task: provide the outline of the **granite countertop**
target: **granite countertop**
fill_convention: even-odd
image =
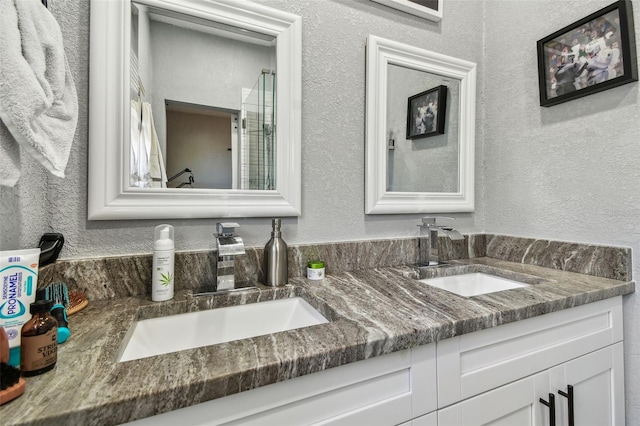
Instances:
[[[460,267],[450,271],[487,271],[529,280],[532,286],[466,298],[415,281],[417,273],[409,267],[385,268],[355,271],[329,276],[320,282],[299,278],[291,279],[288,286],[276,289],[264,287],[256,290],[225,295],[193,297],[188,291],[179,293],[169,302],[153,303],[148,298],[132,297],[90,302],[89,307],[70,318],[71,338],[59,348],[57,366],[53,371],[27,379],[26,394],[0,408],[2,424],[67,424],[100,425],[117,424],[192,405],[250,389],[352,362],[426,344],[458,335],[633,292],[635,283],[486,258],[454,262]],[[329,319],[329,323],[310,327],[121,363],[117,361],[119,348],[132,322],[138,319],[300,295]]]

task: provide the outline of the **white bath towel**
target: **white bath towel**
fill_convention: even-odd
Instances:
[[[141,123],[142,103],[136,100],[131,100],[130,147],[131,162],[130,167],[130,186],[135,187],[145,187],[149,186],[150,178],[148,168],[149,161],[147,151],[141,136],[142,121]]]
[[[131,100],[131,149],[130,182],[131,186],[162,188],[166,187],[167,181],[166,171],[162,152],[159,143],[154,124],[152,110],[151,106],[149,102],[140,102],[136,100]]]
[[[65,55],[61,31],[56,20],[39,0],[0,0],[0,118],[15,140],[11,139],[0,129],[0,184],[13,186],[19,177],[19,151],[18,144],[55,176],[63,177],[76,129],[78,110],[76,90]],[[9,157],[13,161],[4,161]]]
[[[0,185],[13,187],[19,179],[20,173],[20,155],[18,143],[16,142],[11,133],[4,124],[0,120]]]
[[[151,106],[149,102],[143,102],[142,125],[142,136],[145,141],[146,146],[149,148],[149,172],[152,180],[151,187],[166,187],[167,182],[167,178],[163,156],[161,149],[159,145],[159,140],[155,128]]]

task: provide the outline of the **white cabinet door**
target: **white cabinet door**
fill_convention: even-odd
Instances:
[[[509,425],[545,426],[550,425],[551,409],[540,402],[541,397],[546,401],[550,400],[549,394],[553,394],[555,401],[555,418],[557,426],[569,426],[569,398],[564,396],[560,392],[569,395],[568,385],[573,386],[574,418],[573,426],[612,426],[625,424],[623,360],[623,343],[621,342],[572,360],[550,369],[468,399],[438,411],[438,426]]]
[[[470,426],[477,425],[510,426],[514,425],[525,426],[544,426],[548,420],[548,409],[538,402],[540,398],[548,398],[549,381],[547,371],[520,380],[453,405],[438,411],[438,426]]]
[[[569,398],[560,395],[559,390],[568,395],[568,385],[573,386],[574,413],[574,425],[591,426],[625,425],[624,396],[623,357],[623,343],[618,343],[570,361],[549,370],[549,378],[552,392],[556,393],[556,417],[558,426],[569,426]]]
[[[439,341],[437,345],[438,407],[443,408],[449,405],[542,371],[623,340],[622,298],[616,297],[507,324]]]

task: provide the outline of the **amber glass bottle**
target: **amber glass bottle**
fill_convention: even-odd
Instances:
[[[54,304],[49,300],[38,300],[30,305],[30,311],[33,317],[23,325],[21,335],[21,360],[20,367],[22,376],[33,376],[38,375],[53,369],[57,361],[57,332],[58,324],[56,319],[50,315],[50,310]]]

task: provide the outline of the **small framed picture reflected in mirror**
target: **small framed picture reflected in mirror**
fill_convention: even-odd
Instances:
[[[441,85],[436,87],[412,96],[408,98],[407,125],[407,139],[416,139],[445,134],[446,101],[447,97],[447,86]]]

